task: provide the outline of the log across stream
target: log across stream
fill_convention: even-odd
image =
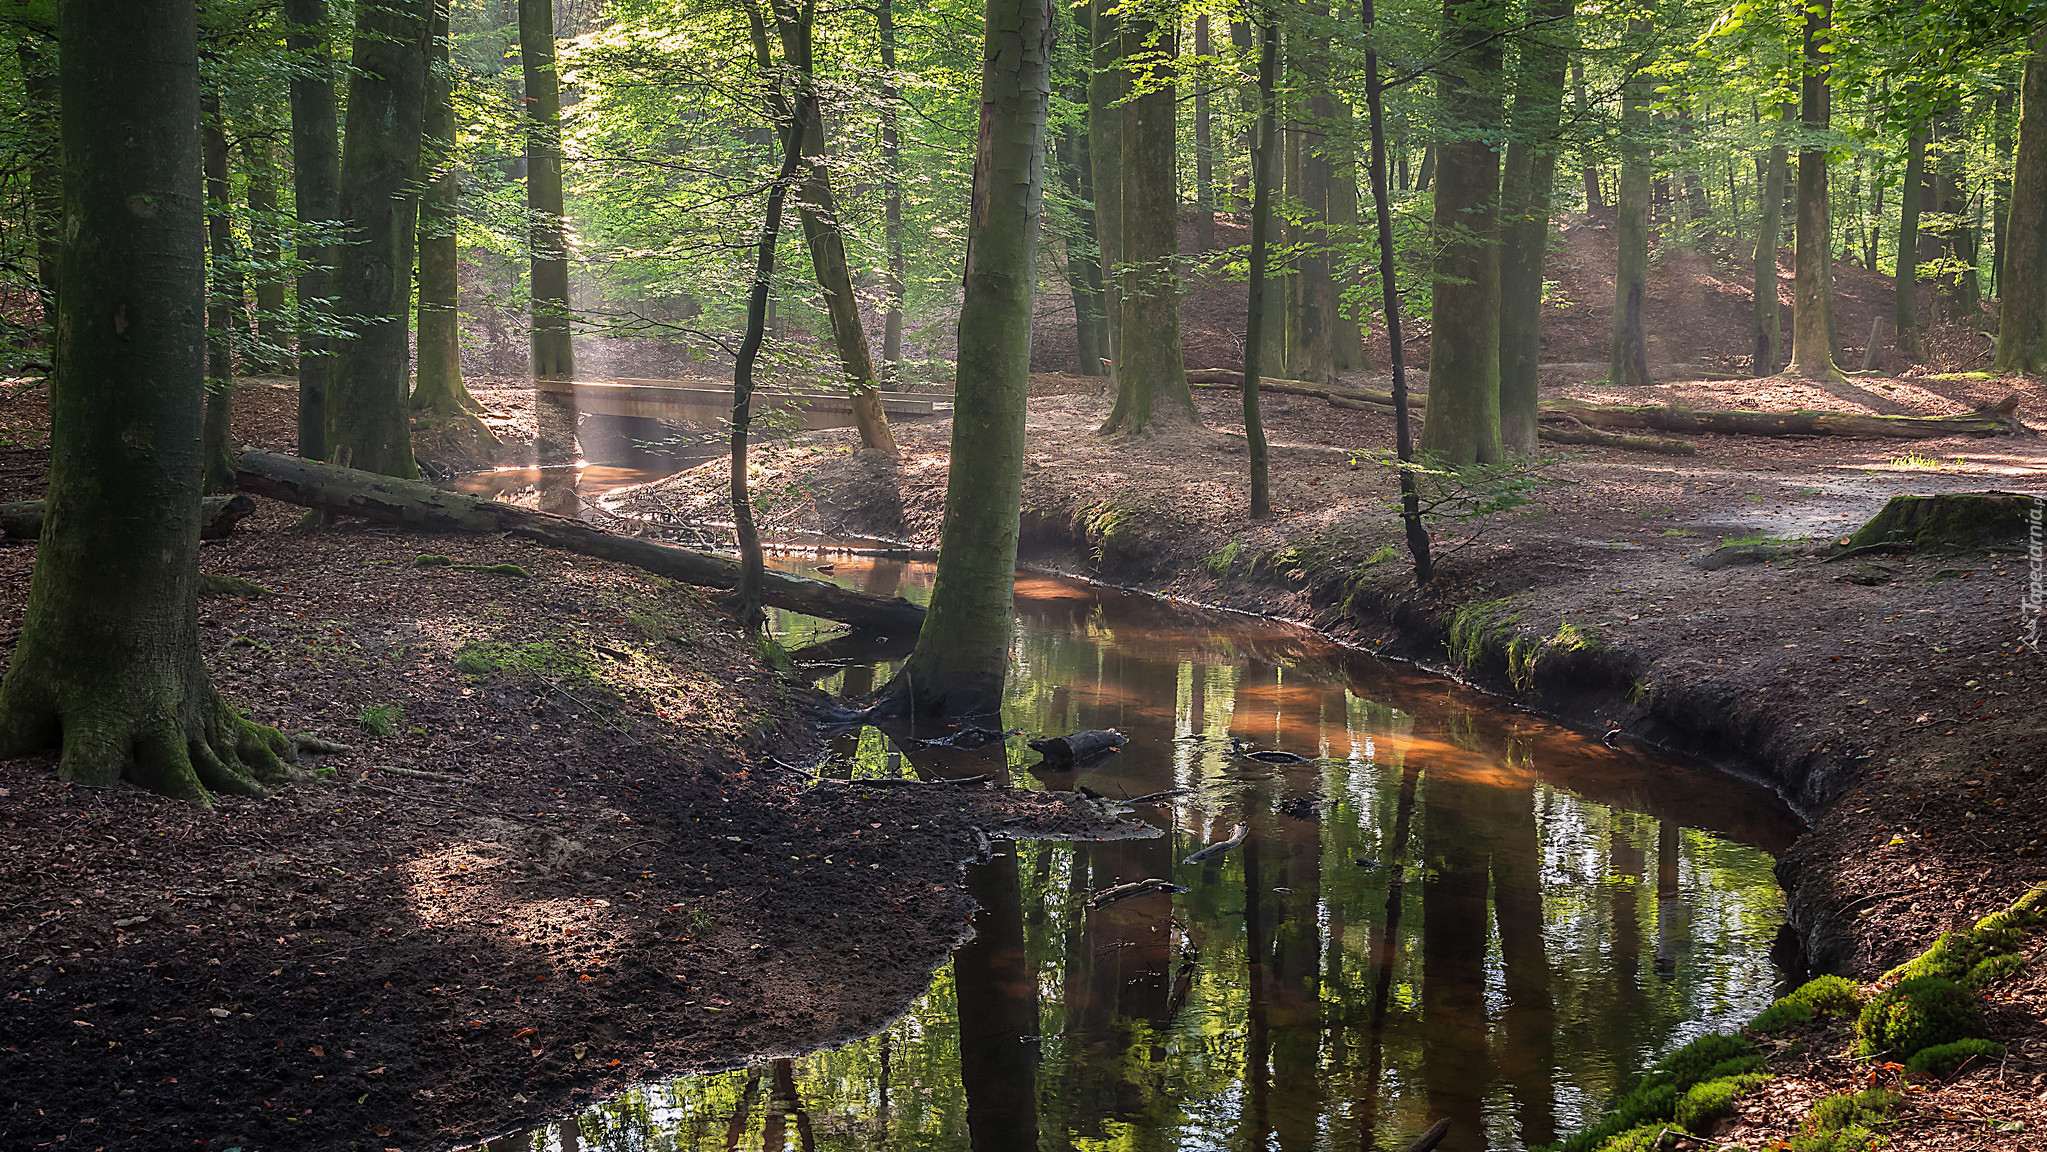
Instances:
[[[1770,791],[1687,762],[1618,750],[1409,668],[1378,662],[1291,627],[1194,611],[1055,578],[1024,574],[1019,578],[1014,677],[1000,727],[1025,733],[972,749],[940,729],[846,732],[817,771],[851,777],[1004,775],[1021,786],[1151,798],[1132,812],[1165,832],[1159,839],[1077,844],[993,842],[964,880],[979,907],[974,937],[884,1032],[840,1047],[796,1029],[774,1042],[814,1054],[648,1084],[563,1122],[489,1147],[579,1147],[583,1152],[706,1146],[761,1152],[806,1133],[804,1148],[1040,1149],[1114,1143],[1141,1148],[1405,1148],[1442,1117],[1452,1124],[1444,1147],[1511,1150],[1549,1142],[1612,1097],[1628,1075],[1700,1032],[1741,1022],[1769,1003],[1778,974],[1768,955],[1784,911],[1771,863],[1800,825]],[[1129,743],[1078,770],[1033,770],[1026,737],[1116,728]],[[832,578],[875,595],[924,595],[929,566],[834,555]],[[856,692],[885,678],[898,656],[867,664],[852,639],[814,650],[826,688]],[[778,613],[775,623],[792,647],[831,634],[820,622]],[[1196,865],[1181,862],[1241,826],[1243,842]],[[1280,764],[1254,758],[1261,750],[1305,757]]]

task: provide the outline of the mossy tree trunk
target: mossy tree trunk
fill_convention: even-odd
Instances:
[[[528,116],[526,143],[531,295],[531,374],[540,379],[570,379],[575,372],[572,342],[567,243],[563,201],[560,126],[560,92],[554,37],[552,0],[518,0],[518,17],[525,106]]]
[[[456,116],[453,96],[456,82],[450,33],[450,0],[433,0],[429,34],[432,48],[423,121],[423,186],[418,217],[417,371],[409,407],[442,422],[457,422],[468,438],[494,449],[497,440],[476,415],[480,407],[465,387],[460,356],[457,214],[459,183],[455,153]]]
[[[802,144],[805,160],[796,194],[803,232],[832,330],[842,373],[863,447],[894,455],[898,450],[877,391],[875,366],[855,295],[826,160],[821,110],[808,118]],[[817,104],[819,96],[814,77],[814,20],[777,20],[783,53],[799,95]]]
[[[1646,71],[1649,61],[1646,50],[1631,63],[1629,76],[1622,86],[1621,160],[1616,199],[1618,253],[1608,380],[1614,385],[1639,386],[1651,383],[1646,350],[1646,296],[1652,167],[1648,134],[1650,128],[1649,105],[1654,101],[1654,80]],[[1648,18],[1630,19],[1629,36],[1638,43],[1646,42],[1651,29]]]
[[[312,225],[338,218],[339,136],[327,0],[284,0],[285,37],[296,67],[289,84],[295,213],[300,225]],[[303,322],[330,296],[333,252],[327,245],[300,240],[297,253],[304,266],[295,283],[300,324],[297,339],[298,382],[298,452],[309,459],[325,459],[325,401],[331,366],[329,340]]]
[[[1550,237],[1550,206],[1555,179],[1558,138],[1576,0],[1546,0],[1530,14],[1532,19],[1551,21],[1524,38],[1503,179],[1500,328],[1501,417],[1503,447],[1513,454],[1533,454],[1537,449],[1538,374],[1544,261]]]
[[[1096,238],[1103,289],[1101,303],[1107,338],[1104,354],[1109,362],[1108,375],[1113,379],[1121,373],[1122,346],[1119,267],[1123,260],[1123,109],[1118,103],[1128,92],[1128,78],[1122,66],[1122,32],[1117,0],[1089,0],[1092,32],[1090,55],[1092,63],[1088,94],[1088,130]]]
[[[283,272],[281,241],[276,223],[279,209],[275,144],[267,133],[254,133],[242,139],[242,150],[248,166],[247,199],[250,215],[251,264],[256,273],[253,286],[256,310],[254,340],[249,350],[252,371],[269,375],[294,370],[286,332],[289,304]]]
[[[1451,465],[1498,461],[1502,456],[1499,384],[1499,266],[1498,233],[1499,156],[1494,147],[1504,114],[1498,76],[1502,63],[1500,28],[1504,12],[1497,0],[1443,0],[1444,55],[1454,59],[1438,76],[1440,142],[1437,148],[1433,226],[1436,254],[1433,261],[1429,415],[1424,425],[1421,447]]]
[[[1252,211],[1248,274],[1247,327],[1242,384],[1242,401],[1248,449],[1249,485],[1249,514],[1254,518],[1267,517],[1271,510],[1268,480],[1268,448],[1262,424],[1257,383],[1262,377],[1264,334],[1272,220],[1271,199],[1276,176],[1279,140],[1276,92],[1280,31],[1277,14],[1268,12],[1262,33],[1257,86],[1258,110],[1252,159]]]
[[[1790,372],[1804,377],[1832,377],[1841,375],[1834,356],[1830,282],[1830,206],[1828,186],[1828,148],[1823,138],[1831,120],[1827,65],[1831,58],[1831,0],[1815,0],[1806,8],[1800,114],[1805,136],[1798,156],[1798,183],[1794,273],[1793,346]]]
[[[1020,501],[1030,347],[1055,18],[1051,0],[986,0],[980,115],[962,309],[959,324],[955,411],[940,555],[931,601],[914,652],[884,692],[885,702],[913,713],[987,714],[998,711],[1007,667]]]
[[[1177,98],[1174,86],[1167,82],[1128,100],[1121,108],[1121,260],[1118,272],[1121,330],[1117,338],[1116,400],[1102,432],[1146,436],[1160,427],[1190,424],[1197,420],[1186,379],[1181,338],[1177,224]],[[1125,63],[1140,52],[1156,52],[1170,60],[1178,38],[1173,27],[1126,8],[1120,18]]]
[[[392,0],[359,6],[341,171],[340,206],[348,241],[338,246],[335,279],[337,306],[344,320],[358,329],[353,338],[336,342],[326,404],[325,448],[330,458],[362,470],[407,478],[419,475],[409,439],[408,334],[427,54],[428,15],[435,0]]]
[[[1924,161],[1927,133],[1922,126],[1909,133],[1907,157],[1900,192],[1900,221],[1894,279],[1896,347],[1908,356],[1918,353],[1917,326],[1917,295]]]
[[[51,449],[47,509],[19,637],[0,692],[0,758],[59,748],[61,778],[105,788],[124,781],[202,805],[217,791],[257,795],[287,778],[280,735],[244,719],[218,698],[198,648],[196,557],[199,537],[205,285],[197,26],[193,0],[130,0],[125,4],[65,3],[60,20],[64,209],[75,239],[62,250],[60,318],[51,401]]]
[[[231,427],[235,355],[248,345],[243,271],[230,215],[229,148],[220,101],[213,92],[202,95],[202,175],[207,203],[206,232],[209,251],[206,313],[207,331],[206,396],[203,421],[203,490],[210,494],[232,491],[235,469]]]
[[[1759,216],[1753,262],[1753,344],[1751,374],[1756,377],[1774,375],[1782,358],[1783,346],[1779,292],[1778,253],[1782,235],[1782,208],[1787,170],[1787,151],[1780,139],[1758,160],[1760,193]],[[1786,106],[1779,123],[1787,123],[1793,111]]]
[[[2017,142],[2005,234],[2003,263],[1999,273],[2000,317],[1995,365],[1999,371],[2037,373],[2047,370],[2047,24],[2034,33],[2021,87]]]

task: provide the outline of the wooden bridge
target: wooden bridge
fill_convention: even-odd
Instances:
[[[716,380],[667,380],[623,378],[610,381],[536,380],[536,391],[572,403],[580,416],[706,424],[714,425],[731,416],[732,386]],[[758,390],[752,400],[756,414],[771,408],[800,414],[805,429],[853,426],[851,398],[843,391],[817,392]],[[951,400],[921,393],[879,392],[883,408],[889,420],[945,418],[952,414]]]

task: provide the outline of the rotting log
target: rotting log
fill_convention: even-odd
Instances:
[[[1086,730],[1063,736],[1028,740],[1028,747],[1040,753],[1043,758],[1043,768],[1069,770],[1079,767],[1119,749],[1127,743],[1127,738],[1114,728],[1105,730]]]
[[[1596,445],[1625,450],[1675,455],[1692,455],[1697,453],[1697,444],[1691,441],[1652,437],[1633,436],[1593,429],[1574,419],[1541,423],[1538,427],[1539,439],[1549,442],[1578,445]]]
[[[254,513],[256,505],[249,496],[238,494],[203,497],[201,504],[201,538],[210,540],[226,538],[238,522]],[[0,535],[10,539],[34,540],[39,538],[45,510],[44,500],[0,503]]]
[[[1543,404],[1545,418],[1566,414],[1589,426],[1604,429],[1640,429],[1689,434],[1711,433],[1768,436],[1838,436],[1862,438],[1937,438],[1960,435],[1985,436],[2032,434],[2014,415],[2021,398],[2016,392],[1997,404],[1949,416],[1923,417],[1811,411],[1773,412],[1738,410],[1711,411],[1659,406],[1600,405],[1567,399]]]
[[[612,534],[580,521],[434,488],[430,485],[267,452],[250,451],[238,459],[237,484],[244,491],[338,515],[354,516],[429,532],[500,533],[532,540],[550,547],[634,566],[684,583],[722,589],[735,588],[739,579],[739,561],[642,538]],[[885,633],[920,627],[924,609],[900,597],[884,598],[785,573],[768,571],[763,596],[765,604]]]

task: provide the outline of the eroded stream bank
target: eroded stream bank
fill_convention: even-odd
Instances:
[[[1130,738],[1122,750],[1072,772],[1044,768],[1018,738],[971,748],[924,743],[952,733],[861,730],[836,741],[822,771],[850,777],[1003,775],[1040,790],[1158,798],[1131,808],[1163,836],[1104,844],[1002,843],[967,875],[977,933],[903,1019],[852,1046],[715,1075],[654,1082],[558,1124],[489,1143],[491,1150],[825,1147],[1035,1148],[1114,1138],[1154,1147],[1402,1147],[1439,1116],[1454,1121],[1448,1149],[1513,1149],[1546,1144],[1593,1116],[1631,1074],[1700,1032],[1737,1025],[1771,1000],[1783,975],[1769,956],[1784,915],[1771,857],[1795,839],[1801,824],[1769,790],[1680,759],[1617,749],[1438,678],[1350,651],[1293,626],[1199,611],[1072,580],[1022,575],[1005,727],[1035,734],[1114,727]],[[845,635],[798,654],[826,688],[860,693],[890,671],[889,644]],[[921,595],[929,566],[840,555],[793,563],[870,590]],[[1184,888],[1098,904],[1090,896],[1138,880],[1168,880]],[[1242,824],[1243,845],[1204,865],[1182,861]],[[785,640],[814,640],[809,623],[784,618]]]

